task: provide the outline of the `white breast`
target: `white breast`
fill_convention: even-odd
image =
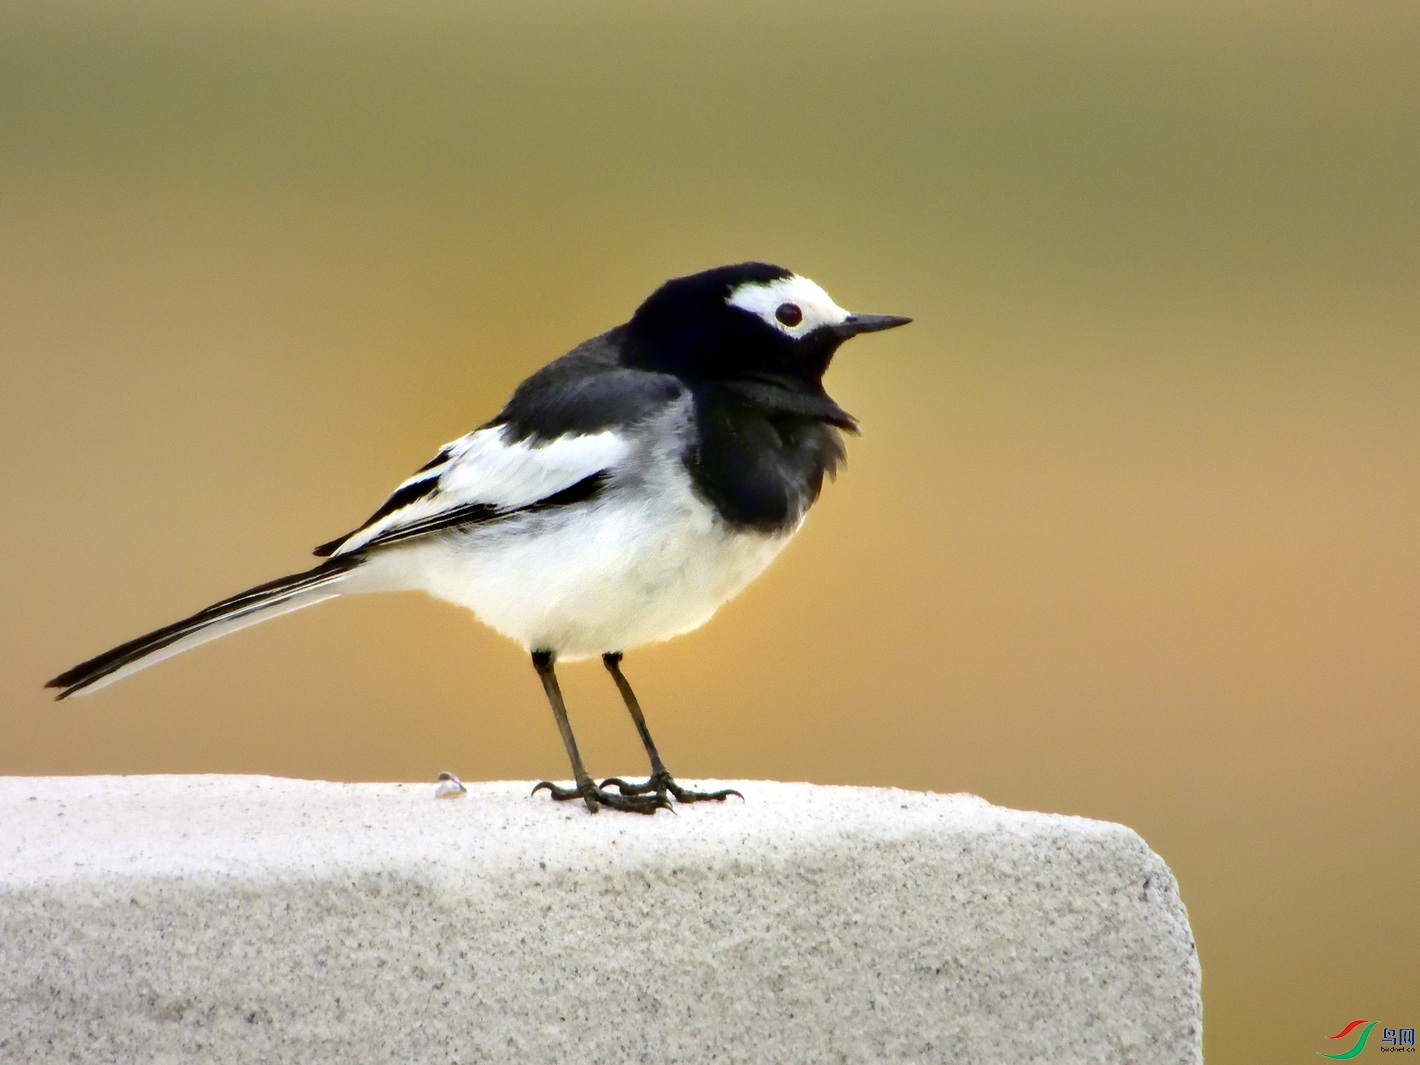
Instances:
[[[517,516],[451,536],[424,539],[383,553],[379,559],[380,587],[422,588],[439,598],[471,609],[482,621],[532,650],[550,650],[563,660],[583,658],[663,640],[697,628],[768,566],[798,528],[774,534],[735,531],[696,495],[679,456],[679,436],[666,421],[641,435],[600,496],[586,503]],[[683,420],[684,410],[667,416]]]

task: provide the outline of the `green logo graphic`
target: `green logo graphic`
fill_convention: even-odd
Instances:
[[[1340,1039],[1362,1024],[1366,1025],[1357,1039],[1356,1043],[1348,1050],[1342,1053],[1332,1054],[1318,1052],[1319,1056],[1330,1059],[1339,1060],[1345,1060],[1354,1058],[1360,1054],[1364,1048],[1371,1032],[1378,1022],[1372,1021],[1368,1023],[1363,1018],[1354,1021],[1336,1035],[1329,1037],[1331,1039]]]

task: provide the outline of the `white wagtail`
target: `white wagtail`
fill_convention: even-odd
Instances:
[[[639,306],[630,321],[583,343],[525,379],[496,418],[449,445],[398,487],[360,528],[314,549],[325,561],[308,571],[266,582],[85,662],[49,681],[62,698],[89,691],[219,636],[345,593],[418,589],[466,608],[528,649],[557,721],[576,782],[569,789],[541,781],[554,798],[648,814],[677,801],[722,800],[733,791],[697,792],[683,788],[667,773],[621,665],[622,651],[694,630],[766,568],[797,530],[823,485],[845,459],[841,432],[856,432],[856,422],[823,389],[822,378],[838,346],[851,336],[904,325],[908,317],[848,314],[812,281],[776,266],[751,261],[668,281]],[[649,757],[652,773],[644,785],[613,778],[597,785],[583,767],[554,670],[554,662],[600,655],[625,701]]]

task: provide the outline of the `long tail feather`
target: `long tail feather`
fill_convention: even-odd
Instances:
[[[61,689],[56,699],[88,693],[150,665],[228,633],[339,595],[337,586],[363,559],[343,555],[302,573],[279,578],[220,601],[191,616],[120,645],[57,676],[44,686]]]

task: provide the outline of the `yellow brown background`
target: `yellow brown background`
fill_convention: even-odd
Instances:
[[[0,8],[0,583],[0,773],[249,772],[346,779],[531,778],[566,774],[554,726],[524,655],[455,610],[415,596],[339,601],[199,650],[87,699],[55,706],[39,684],[76,661],[242,587],[307,565],[309,547],[353,526],[442,443],[489,417],[522,375],[625,316],[662,278],[753,256],[783,263],[820,281],[845,307],[915,316],[910,329],[849,344],[827,382],[866,430],[802,534],[771,571],[698,634],[627,657],[667,761],[680,776],[763,777],[976,792],[997,803],[1119,820],[1137,828],[1178,872],[1204,962],[1207,1054],[1215,1062],[1305,1061],[1350,1019],[1420,1020],[1420,549],[1420,8],[1408,3],[669,3],[265,4],[7,4]],[[599,667],[564,670],[574,720],[594,773],[640,771],[636,737]]]

